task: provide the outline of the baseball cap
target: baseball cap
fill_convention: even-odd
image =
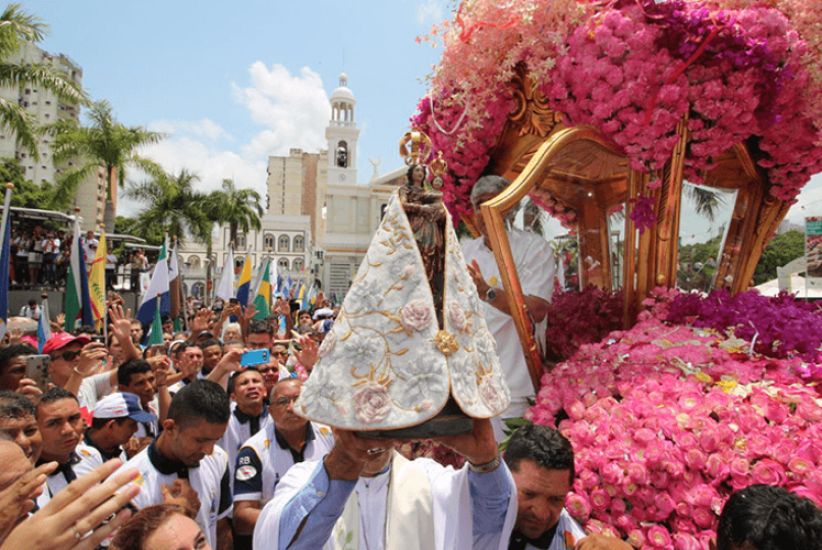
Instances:
[[[107,419],[125,418],[127,417],[139,422],[152,422],[157,420],[157,416],[152,413],[144,411],[140,406],[139,397],[135,394],[124,392],[118,392],[107,396],[100,400],[94,409],[93,414],[94,418]]]
[[[82,336],[76,337],[68,333],[64,332],[52,336],[45,344],[42,351],[43,354],[49,354],[54,351],[58,350],[72,343],[77,342],[83,345],[87,344],[91,341],[87,338]]]

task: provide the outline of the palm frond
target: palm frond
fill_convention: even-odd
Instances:
[[[26,83],[34,83],[54,93],[60,101],[70,103],[88,103],[89,99],[87,94],[69,75],[50,65],[42,64],[24,64],[0,63],[0,85],[17,88]]]
[[[58,176],[51,201],[48,207],[55,210],[63,210],[67,208],[71,200],[77,196],[77,191],[81,184],[88,181],[89,177],[94,173],[98,166],[86,164],[71,168]]]
[[[39,160],[37,125],[37,121],[36,117],[21,107],[16,102],[12,102],[0,97],[0,125],[14,134],[16,143],[27,150],[35,160]]]

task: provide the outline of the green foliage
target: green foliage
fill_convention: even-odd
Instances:
[[[38,185],[26,180],[22,168],[17,159],[0,159],[0,184],[11,183],[14,185],[10,203],[14,207],[43,209],[43,205],[48,204],[53,193],[52,185],[45,183]]]
[[[703,243],[681,246],[679,250],[679,270],[677,274],[677,286],[685,291],[696,290],[709,291],[717,266],[717,260],[724,230],[719,230],[720,234]]]
[[[244,234],[252,229],[261,230],[261,218],[264,214],[264,210],[259,193],[251,189],[238,189],[232,180],[224,178],[221,190],[214,191],[208,195],[205,205],[205,214],[212,223],[229,224],[231,242],[236,240],[237,234],[241,229]]]
[[[102,166],[109,181],[107,196],[111,198],[111,175],[116,169],[119,186],[124,188],[127,168],[138,168],[155,177],[163,173],[161,168],[149,159],[141,157],[136,152],[141,146],[160,142],[166,135],[156,132],[148,131],[141,127],[127,127],[115,120],[110,102],[104,100],[93,103],[86,115],[89,121],[88,126],[80,126],[74,119],[65,119],[51,126],[50,131],[55,135],[53,146],[55,165],[79,158],[83,160],[63,173],[58,179],[56,192],[52,203],[53,207],[65,207],[72,198],[76,196],[77,188],[86,181]]]
[[[177,236],[178,242],[183,243],[189,237],[193,237],[196,241],[205,243],[209,242],[213,225],[204,212],[207,197],[194,189],[194,183],[199,180],[198,176],[183,169],[176,175],[171,175],[161,171],[153,175],[150,180],[128,186],[126,195],[144,204],[145,208],[139,214],[131,227],[131,234],[150,240],[155,239],[158,231],[162,236],[167,229],[171,237]]]
[[[141,232],[138,235],[138,220],[134,218],[129,218],[118,215],[115,219],[115,233],[119,234],[136,236],[145,239],[148,245],[157,246],[162,246],[165,234],[163,227],[150,227],[148,232]]]
[[[21,9],[20,4],[9,4],[0,16],[0,87],[17,89],[24,85],[31,85],[53,92],[59,100],[68,103],[88,103],[88,97],[82,89],[71,77],[53,66],[45,64],[22,64],[10,62],[10,58],[18,52],[26,44],[37,44],[44,38],[48,28],[39,18]],[[36,117],[14,101],[0,99],[0,127],[14,134],[17,144],[27,149],[34,159],[39,159],[38,145],[39,123]]]
[[[777,277],[777,267],[781,267],[798,258],[803,257],[805,250],[805,234],[796,230],[791,230],[783,234],[778,235],[772,239],[765,249],[756,268],[754,279],[755,284],[758,285],[773,279]]]

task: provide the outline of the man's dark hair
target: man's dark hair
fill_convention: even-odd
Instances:
[[[212,339],[208,339],[198,344],[198,347],[203,350],[208,347],[215,346],[219,346],[222,350],[222,345],[218,340]]]
[[[0,375],[7,368],[10,361],[15,358],[21,356],[25,356],[35,354],[37,353],[34,348],[26,344],[17,344],[4,347],[0,347]]]
[[[129,386],[131,383],[132,376],[152,371],[151,365],[147,362],[141,359],[131,359],[119,366],[117,373],[118,386]]]
[[[179,341],[175,343],[170,347],[169,351],[169,355],[176,359],[190,347],[196,347],[195,343],[189,340]]]
[[[42,395],[37,403],[37,408],[38,412],[45,405],[66,399],[71,399],[79,403],[79,402],[76,396],[67,390],[55,386],[48,390]]]
[[[536,425],[526,425],[517,430],[511,437],[504,454],[504,459],[510,470],[518,473],[520,461],[530,460],[540,467],[550,470],[569,470],[571,484],[575,478],[574,455],[573,449],[570,443],[564,436],[554,429],[546,426]]]
[[[274,330],[272,325],[268,321],[262,320],[255,320],[250,323],[248,327],[248,334],[260,334],[264,333],[266,334],[273,335]]]
[[[725,504],[720,517],[717,532],[717,550],[745,549],[758,550],[791,550],[800,548],[810,550],[822,548],[822,511],[809,499],[799,497],[781,487],[757,484],[733,493]]]
[[[100,418],[94,417],[92,420],[91,429],[96,431],[102,429],[110,422],[114,420],[116,424],[121,425],[129,419],[129,417],[115,418]]]
[[[15,392],[7,391],[0,391],[0,419],[19,419],[28,416],[36,416],[36,408],[33,402],[26,397]]]
[[[227,385],[227,394],[230,395],[234,393],[235,380],[241,375],[246,372],[256,372],[262,376],[260,372],[255,366],[250,366],[245,369],[246,370],[234,372],[229,378]]]
[[[202,419],[211,424],[223,424],[228,422],[230,415],[230,401],[228,395],[219,384],[206,380],[197,379],[184,386],[181,390],[174,395],[168,413],[168,418],[175,421],[177,425],[183,427],[197,420]]]
[[[97,334],[98,332],[94,326],[88,325],[82,325],[78,327],[73,331],[72,330],[72,335],[77,336],[84,334]]]

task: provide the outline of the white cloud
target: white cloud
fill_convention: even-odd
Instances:
[[[807,216],[818,216],[822,215],[822,174],[815,174],[797,198],[797,203],[792,206],[786,217],[792,222],[804,225],[804,218]]]
[[[434,23],[440,23],[443,19],[443,9],[441,0],[426,0],[418,7],[417,14],[417,20],[419,24]]]
[[[161,120],[155,121],[149,124],[148,129],[152,131],[162,132],[168,134],[186,133],[201,137],[205,137],[212,140],[222,139],[226,139],[230,141],[236,141],[233,137],[225,131],[222,127],[211,120],[206,118],[199,121]]]
[[[249,69],[252,86],[245,89],[233,84],[234,99],[248,108],[252,119],[267,129],[258,134],[243,149],[246,156],[254,157],[262,155],[285,155],[292,147],[312,151],[325,147],[324,132],[331,114],[328,98],[319,75],[306,67],[301,70],[299,76],[292,76],[284,66],[275,64],[269,69],[261,62],[255,62]]]
[[[239,188],[251,187],[265,197],[268,155],[288,155],[290,148],[301,148],[306,151],[316,152],[326,146],[324,132],[330,118],[330,105],[319,75],[306,67],[293,77],[285,67],[275,64],[269,69],[261,62],[255,62],[249,68],[250,86],[243,88],[232,82],[232,99],[248,109],[250,120],[264,128],[249,137],[236,139],[223,129],[219,124],[208,118],[195,121],[173,120],[158,120],[149,124],[149,129],[170,134],[168,138],[157,144],[144,147],[139,153],[156,161],[169,173],[175,174],[184,168],[199,175],[197,189],[206,192],[220,188],[223,179],[233,179]],[[121,213],[128,216],[137,214],[142,207],[126,199],[121,202]],[[133,172],[131,179],[139,181],[141,176]],[[226,141],[235,143],[234,147],[226,148]]]

